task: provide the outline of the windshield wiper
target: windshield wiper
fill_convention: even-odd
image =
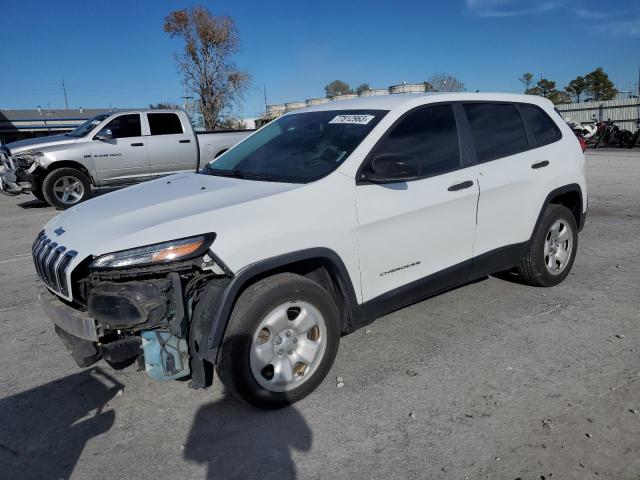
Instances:
[[[236,169],[221,169],[213,168],[207,165],[203,171],[205,173],[210,175],[219,176],[231,177],[236,178],[243,178],[243,175],[241,171]]]
[[[256,180],[273,181],[274,178],[271,176],[254,173],[247,172],[243,172],[237,169],[221,169],[213,168],[208,165],[202,170],[204,174],[227,177],[243,179]]]

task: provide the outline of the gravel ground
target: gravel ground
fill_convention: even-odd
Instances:
[[[3,273],[0,294],[0,366],[0,478],[98,478],[323,479],[327,478],[582,479],[591,478],[640,479],[640,154],[619,151],[588,154],[589,213],[573,272],[563,284],[551,289],[533,288],[492,277],[405,308],[343,338],[333,370],[315,394],[289,408],[269,413],[247,408],[228,398],[217,380],[208,391],[191,391],[184,382],[157,383],[131,368],[115,372],[102,362],[88,369],[78,369],[60,343],[36,301],[36,280],[29,253],[32,238],[56,211],[28,197],[0,198],[0,269]],[[337,388],[337,377],[342,377],[345,386]]]

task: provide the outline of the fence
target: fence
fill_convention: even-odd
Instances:
[[[632,98],[621,100],[614,100],[598,102],[593,101],[587,102],[560,104],[556,106],[565,119],[585,123],[610,119],[616,123],[620,128],[634,131],[638,128],[634,121],[640,118],[640,98]]]

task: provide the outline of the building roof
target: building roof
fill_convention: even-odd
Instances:
[[[52,120],[56,119],[63,120],[71,120],[88,119],[98,114],[111,111],[106,108],[100,109],[92,108],[90,109],[32,109],[18,110],[0,109],[0,121],[7,121]]]

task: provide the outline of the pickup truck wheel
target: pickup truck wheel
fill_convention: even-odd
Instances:
[[[31,194],[39,200],[43,202],[47,203],[40,186],[34,188],[32,188],[31,193]]]
[[[331,295],[320,285],[304,277],[289,273],[282,273],[259,281],[247,288],[237,300],[221,348],[216,369],[220,378],[229,392],[238,398],[260,408],[273,409],[283,407],[304,398],[320,384],[332,366],[339,344],[338,310]]]
[[[87,199],[91,191],[91,186],[88,178],[81,172],[73,168],[59,168],[49,173],[44,179],[42,183],[42,193],[46,202],[57,209],[62,210],[77,204]]]
[[[521,263],[518,268],[521,278],[530,285],[547,287],[554,286],[562,282],[570,272],[576,255],[578,240],[576,220],[569,209],[561,205],[551,204],[547,208],[539,225],[532,238],[527,256]]]

